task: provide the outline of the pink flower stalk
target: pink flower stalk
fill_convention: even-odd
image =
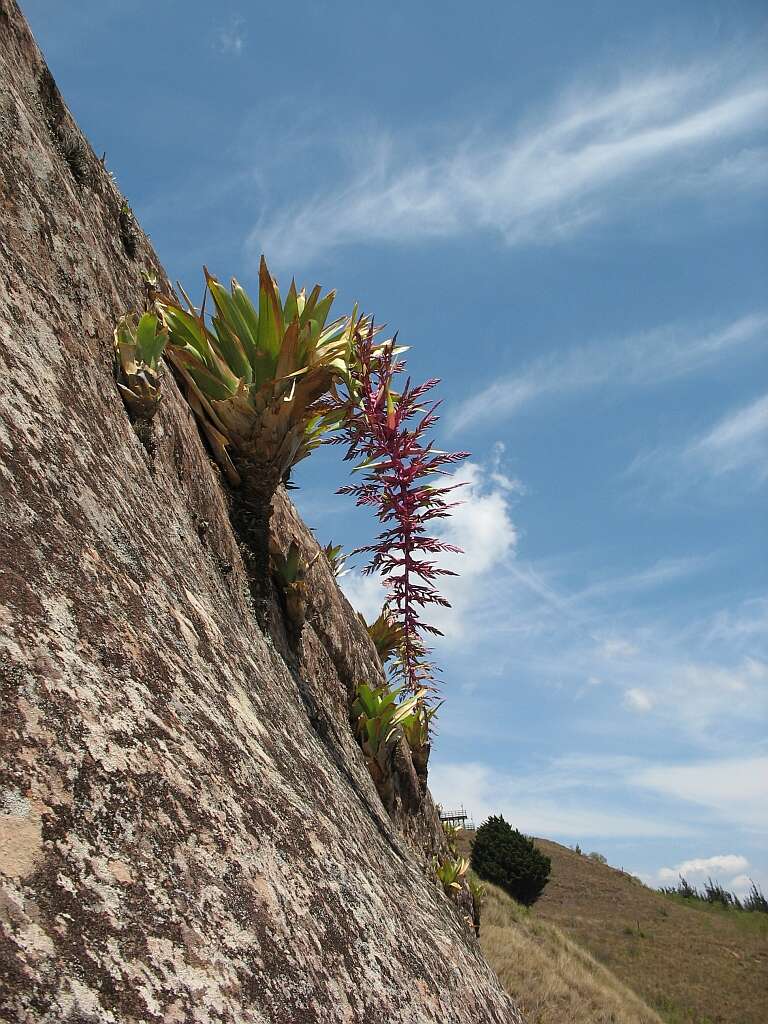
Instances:
[[[421,619],[422,610],[429,605],[451,606],[434,585],[438,577],[457,574],[437,565],[433,557],[442,552],[461,552],[460,548],[442,541],[427,533],[431,521],[448,517],[453,506],[444,497],[461,484],[439,487],[427,481],[468,456],[467,452],[446,453],[435,449],[432,441],[425,442],[424,435],[440,418],[435,414],[440,402],[423,405],[423,397],[440,382],[435,378],[413,388],[409,377],[400,395],[393,388],[393,380],[405,365],[396,359],[395,339],[380,346],[372,343],[375,332],[372,326],[356,335],[357,359],[349,392],[348,412],[340,432],[330,442],[348,444],[345,460],[361,460],[356,469],[366,471],[363,483],[342,487],[338,492],[355,495],[356,505],[372,507],[384,528],[374,543],[357,549],[373,556],[363,570],[367,575],[379,571],[388,590],[387,604],[390,612],[403,630],[403,642],[398,665],[405,687],[416,694],[421,688],[434,691],[435,666],[429,662],[430,650],[425,641],[425,634],[442,635],[439,629]]]

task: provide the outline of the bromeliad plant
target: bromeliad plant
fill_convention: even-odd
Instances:
[[[469,867],[469,861],[462,857],[446,857],[440,862],[434,859],[434,867],[435,875],[442,884],[447,896],[452,897],[463,889],[465,875]]]
[[[415,695],[398,702],[402,689],[390,689],[386,683],[376,688],[362,682],[357,689],[357,695],[352,707],[352,717],[357,735],[371,776],[385,803],[387,790],[391,782],[390,760],[394,746],[417,707],[419,698]]]
[[[432,521],[448,516],[451,506],[445,498],[456,486],[436,486],[432,480],[469,455],[465,452],[450,453],[438,450],[424,436],[438,420],[436,413],[439,403],[425,403],[424,398],[438,382],[435,378],[415,387],[408,378],[400,394],[395,389],[395,378],[405,365],[399,360],[395,340],[375,346],[372,325],[355,326],[355,358],[349,370],[348,398],[341,430],[328,443],[346,443],[345,460],[358,461],[357,470],[364,472],[363,483],[344,486],[339,492],[354,495],[357,505],[372,507],[383,527],[374,544],[357,549],[372,555],[363,572],[380,573],[388,590],[387,607],[402,633],[397,664],[405,689],[414,694],[433,689],[435,670],[424,635],[440,635],[440,630],[422,619],[422,610],[429,605],[449,606],[436,587],[437,578],[455,573],[437,565],[434,557],[444,552],[456,552],[460,550],[428,533]]]
[[[375,646],[382,664],[386,666],[389,661],[398,655],[402,647],[404,635],[403,628],[385,606],[375,621],[369,625],[365,621],[361,614],[361,618],[365,624],[369,635]]]
[[[450,851],[454,856],[457,855],[457,842],[461,829],[457,826],[449,822],[442,822],[442,828]]]
[[[428,706],[425,701],[426,691],[422,689],[417,694],[418,700],[413,714],[403,726],[404,735],[411,751],[413,764],[417,775],[424,786],[426,783],[428,762],[431,749],[431,721],[444,701],[440,701],[436,705]]]
[[[149,422],[156,412],[161,396],[161,357],[168,341],[168,332],[155,313],[145,312],[140,316],[130,313],[121,318],[114,332],[115,349],[118,363],[118,388],[129,411],[136,419]]]
[[[306,618],[307,604],[307,574],[317,556],[307,562],[298,543],[292,539],[285,554],[275,545],[271,545],[271,559],[273,572],[284,598],[288,619],[295,633],[300,633]]]
[[[286,479],[292,467],[319,444],[325,431],[338,424],[345,411],[327,400],[336,381],[348,381],[356,330],[368,330],[368,321],[357,313],[327,322],[335,292],[322,296],[319,284],[308,295],[292,282],[284,302],[262,256],[259,274],[259,296],[255,305],[234,278],[228,291],[204,268],[207,288],[216,310],[207,324],[203,306],[199,313],[188,300],[186,309],[173,296],[157,295],[156,303],[169,337],[167,352],[186,384],[186,396],[225,475],[238,494],[237,523],[249,549],[252,588],[262,619],[266,614],[265,582],[268,577],[268,541],[272,499],[280,481]]]
[[[485,885],[473,877],[468,876],[467,881],[468,888],[472,899],[473,921],[473,926],[475,931],[476,937],[480,938],[480,932],[482,908],[486,900],[487,892]]]
[[[329,564],[334,577],[341,578],[347,574],[349,570],[345,568],[348,556],[343,550],[343,546],[330,543],[323,548],[323,552]]]

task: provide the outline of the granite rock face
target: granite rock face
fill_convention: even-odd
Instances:
[[[0,0],[0,742],[0,1020],[17,1022],[169,1022],[389,1022],[474,1024],[522,1020],[487,965],[460,912],[427,876],[427,857],[443,843],[434,808],[406,762],[393,806],[383,808],[349,728],[349,699],[356,681],[381,673],[372,645],[321,557],[312,568],[311,602],[300,645],[289,640],[276,599],[270,637],[257,627],[224,489],[168,369],[162,401],[150,434],[136,435],[115,384],[111,335],[117,316],[143,302],[142,270],[165,274],[116,187],[75,126],[14,2]],[[279,540],[297,538],[311,556],[316,544],[284,494],[277,495],[274,526]]]

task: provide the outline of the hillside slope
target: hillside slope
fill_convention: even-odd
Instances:
[[[661,1018],[611,972],[592,957],[576,942],[568,938],[561,929],[518,904],[497,887],[486,883],[486,896],[482,912],[480,941],[485,954],[507,990],[517,999],[529,1024],[662,1024]]]
[[[327,562],[318,557],[309,579],[310,614],[300,644],[288,644],[276,600],[269,635],[257,625],[223,487],[169,370],[151,435],[134,431],[115,383],[112,333],[118,316],[144,302],[143,270],[165,275],[118,189],[76,127],[14,1],[0,2],[0,547],[0,1020],[34,1024],[325,1024],[384,1020],[406,1024],[520,1024],[520,1015],[487,964],[458,909],[427,874],[427,856],[445,842],[431,800],[417,785],[386,813],[349,726],[350,695],[359,679],[376,679],[382,671],[367,633],[337,588]],[[283,492],[276,499],[276,534],[283,551],[293,537],[311,560],[319,548]],[[162,112],[146,111],[147,146],[163,126]]]
[[[671,1021],[690,1021],[696,1024],[764,1024],[767,1018],[765,996],[768,991],[768,920],[765,915],[724,912],[709,908],[685,906],[643,885],[630,875],[593,861],[557,843],[536,839],[537,844],[552,860],[552,878],[535,910],[537,915],[558,925]]]
[[[672,1024],[766,1024],[765,995],[768,990],[768,920],[765,915],[727,912],[705,907],[686,906],[647,887],[631,875],[588,858],[552,841],[536,839],[536,845],[552,859],[552,873],[543,895],[530,911],[531,920],[555,925]],[[465,833],[460,844],[465,855],[470,855],[472,833]],[[486,949],[489,959],[499,971],[493,950]]]

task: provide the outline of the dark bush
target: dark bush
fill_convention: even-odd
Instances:
[[[670,896],[678,896],[685,899],[692,899],[702,901],[706,901],[705,895],[699,892],[695,885],[691,884],[680,874],[678,885],[672,886],[660,887],[660,892]]]
[[[501,887],[513,898],[526,905],[531,905],[538,899],[547,883],[551,868],[550,858],[544,855],[534,846],[533,841],[515,829],[501,816],[491,816],[476,832],[472,850],[471,866],[479,877]]]
[[[743,902],[743,908],[748,911],[753,912],[768,913],[768,902],[761,889],[754,881],[750,880],[751,884],[750,890]]]
[[[713,882],[711,878],[707,879],[701,891],[680,875],[678,886],[666,887],[661,887],[660,891],[667,895],[714,905],[718,905],[724,908],[754,912],[768,913],[768,901],[759,886],[752,880],[750,890],[742,900],[734,893],[725,890],[719,882]]]
[[[713,882],[711,878],[708,878],[704,885],[704,899],[711,904],[717,904],[726,909],[733,907],[737,909],[741,909],[741,904],[736,896],[723,888],[719,882]]]

